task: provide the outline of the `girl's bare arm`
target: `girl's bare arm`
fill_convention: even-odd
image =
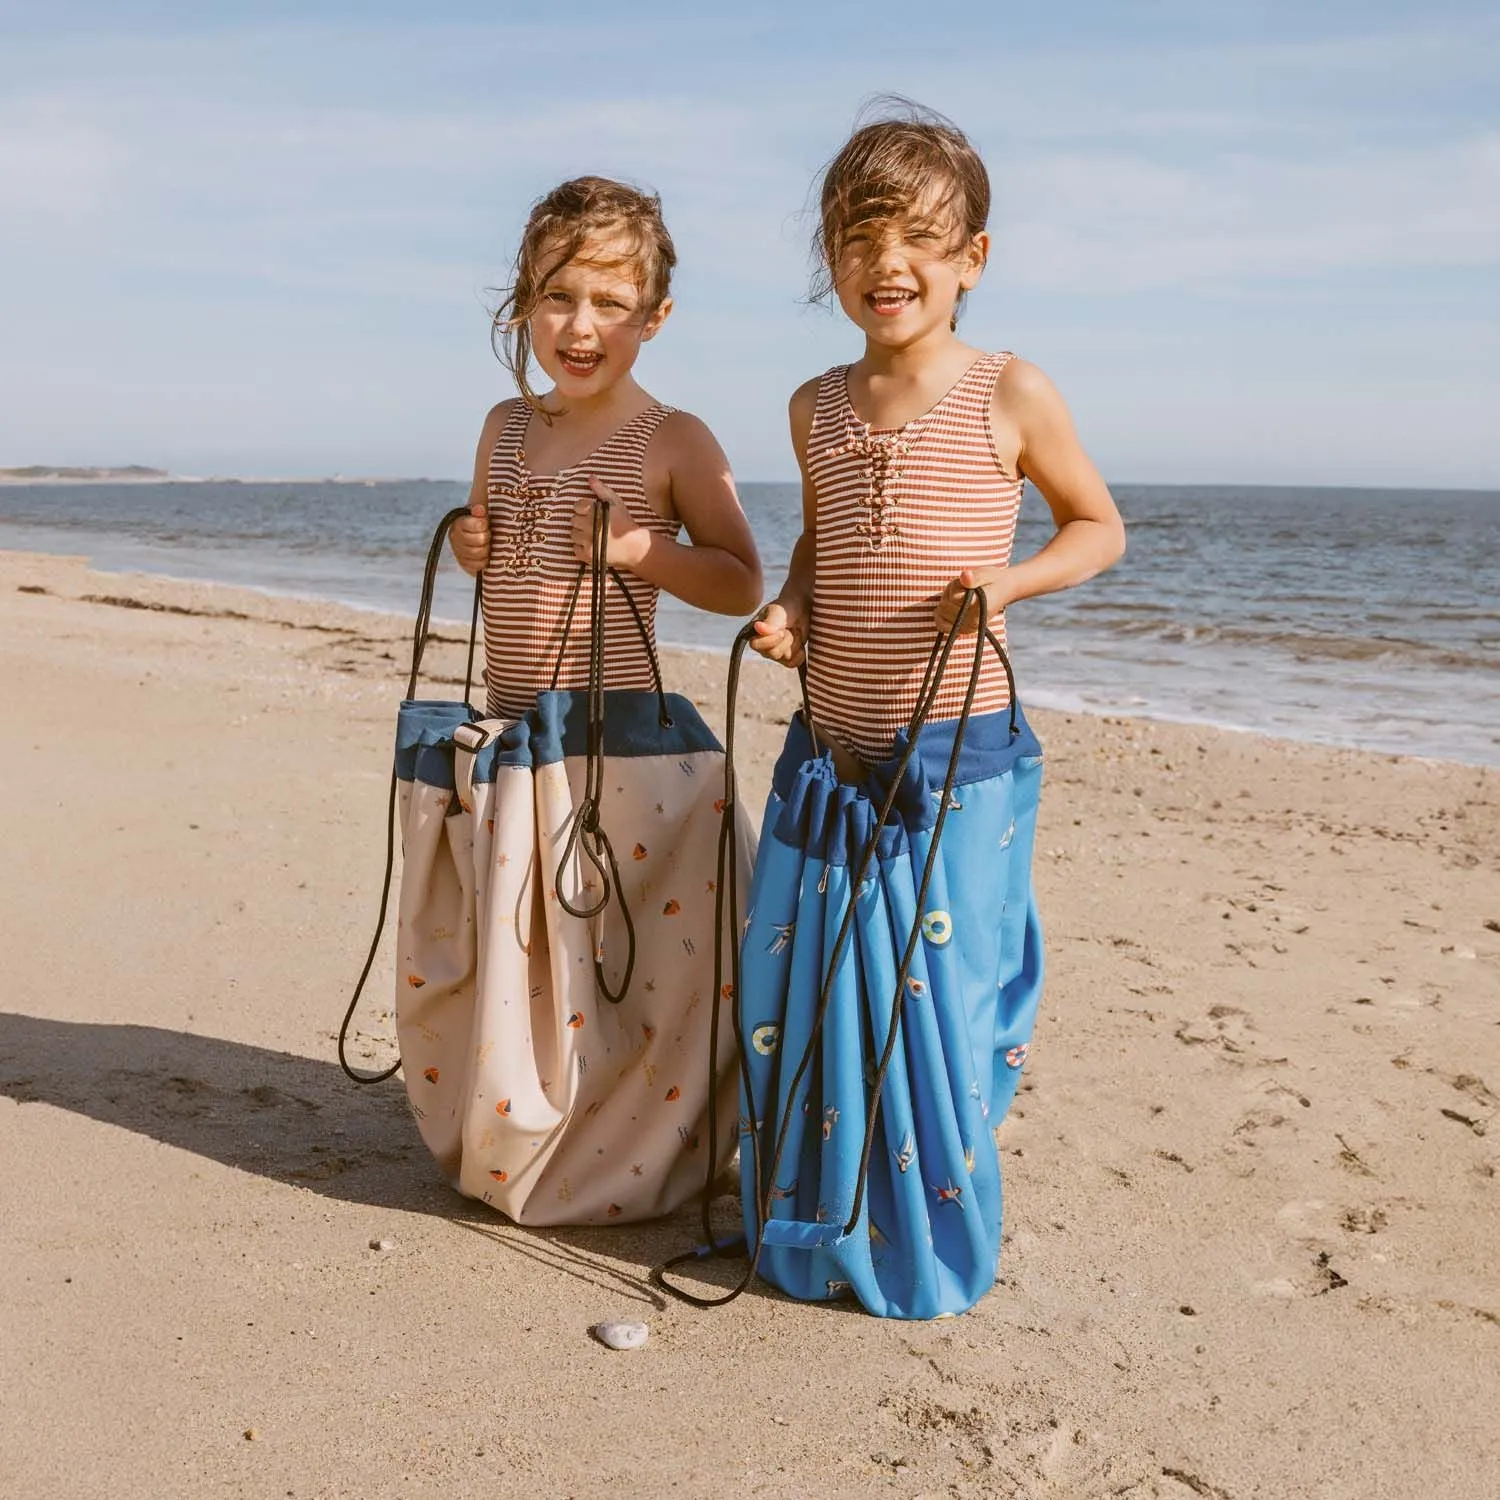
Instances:
[[[811,619],[816,558],[816,496],[807,468],[807,449],[816,408],[819,380],[811,380],[798,389],[790,400],[789,415],[792,443],[801,474],[803,529],[793,549],[787,578],[776,600],[767,606],[756,623],[756,634],[750,643],[753,650],[769,659],[795,668],[804,662]]]
[[[1002,569],[979,560],[945,588],[935,614],[939,630],[948,629],[968,588],[983,588],[991,615],[1019,600],[1073,587],[1112,566],[1125,553],[1125,528],[1107,485],[1081,445],[1063,399],[1045,373],[1027,361],[1014,360],[997,383],[992,421],[1002,459],[1013,449],[1015,471],[1032,482],[1049,506],[1056,528],[1054,536],[1034,555]],[[971,609],[964,628],[973,629],[977,622],[977,610]]]
[[[619,498],[601,480],[589,480],[596,496],[610,504],[609,560],[699,609],[734,615],[750,614],[760,602],[763,584],[760,561],[751,531],[740,505],[726,456],[705,424],[685,412],[676,412],[664,422],[657,436],[667,471],[671,506],[691,540],[687,544],[662,536],[634,523]],[[586,522],[591,503],[585,502],[577,519]]]

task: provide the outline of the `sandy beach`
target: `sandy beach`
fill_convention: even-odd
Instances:
[[[880,1322],[848,1306],[800,1306],[761,1286],[715,1313],[663,1298],[649,1269],[696,1240],[696,1216],[611,1230],[522,1231],[448,1190],[416,1136],[400,1080],[359,1091],[337,1069],[332,1036],[365,950],[379,888],[393,708],[403,688],[406,621],[225,589],[94,573],[75,560],[0,552],[1,801],[8,856],[0,873],[0,1150],[0,1494],[37,1497],[822,1496],[1409,1499],[1490,1494],[1500,1467],[1500,772],[1142,721],[1034,714],[1048,757],[1036,873],[1051,968],[1021,1097],[1000,1134],[1007,1212],[1002,1283],[967,1316],[928,1324]],[[759,805],[794,692],[790,673],[747,666],[740,732],[741,787]],[[669,651],[667,676],[721,725],[723,659]],[[357,1051],[368,1062],[388,1056],[389,969],[374,981]],[[646,1350],[615,1354],[590,1339],[589,1325],[619,1316],[651,1323]],[[433,654],[434,696],[463,668],[459,643]]]

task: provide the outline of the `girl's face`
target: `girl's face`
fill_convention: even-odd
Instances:
[[[577,254],[549,277],[529,321],[534,355],[562,398],[576,401],[600,397],[630,372],[643,342],[653,338],[672,309],[670,297],[654,310],[646,310],[637,267],[630,255],[632,247],[623,240],[603,239],[584,243]]]
[[[982,232],[955,248],[955,226],[917,213],[905,218],[859,228],[848,236],[835,269],[837,298],[846,314],[865,334],[868,341],[899,349],[950,329],[960,293],[972,289],[980,279],[988,253],[989,236]]]

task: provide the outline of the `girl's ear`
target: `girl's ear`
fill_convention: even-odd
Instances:
[[[642,342],[648,341],[655,336],[670,315],[674,304],[671,298],[667,296],[645,322],[642,332]]]
[[[990,237],[986,231],[980,231],[970,240],[961,253],[960,285],[965,290],[972,290],[978,283],[984,271],[991,245]]]

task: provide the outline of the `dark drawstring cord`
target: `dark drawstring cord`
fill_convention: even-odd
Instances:
[[[367,956],[339,1028],[337,1043],[338,1062],[346,1075],[356,1083],[376,1083],[391,1078],[401,1067],[399,1058],[386,1069],[373,1073],[356,1071],[347,1058],[347,1038],[355,1011],[374,964],[386,923],[394,870],[397,799],[397,775],[393,764],[388,797],[385,865],[377,918]],[[411,664],[406,693],[407,700],[414,699],[421,663],[431,634],[431,617],[436,577],[442,557],[442,547],[453,524],[469,513],[467,506],[450,510],[439,523],[429,547],[424,566],[421,594],[414,624]],[[476,577],[465,678],[464,701],[468,704],[480,618],[482,573]]]
[[[602,915],[613,893],[618,901],[626,935],[626,959],[618,991],[612,990],[604,972],[602,940],[594,947],[594,963],[597,986],[607,1002],[619,1004],[628,992],[636,957],[636,938],[633,920],[624,894],[617,857],[600,817],[604,775],[605,663],[606,587],[611,579],[624,595],[648,655],[658,702],[659,722],[663,728],[672,728],[657,652],[640,611],[618,571],[607,565],[608,509],[604,502],[594,501],[590,564],[580,564],[569,604],[551,685],[557,687],[584,574],[590,574],[590,629],[584,797],[573,818],[554,878],[554,890],[561,907],[576,919],[591,920]],[[576,906],[563,888],[563,873],[576,849],[595,870],[603,890],[593,905]]]
[[[741,966],[738,889],[737,790],[734,755],[738,685],[744,653],[754,634],[753,621],[738,632],[732,649],[727,682],[724,767],[724,796],[718,845],[714,945],[714,994],[709,1043],[708,1151],[701,1211],[704,1246],[669,1259],[655,1274],[655,1281],[685,1303],[705,1308],[723,1305],[738,1296],[754,1277],[759,1253],[739,1285],[726,1295],[705,1297],[670,1284],[665,1276],[679,1266],[709,1257],[739,1253],[744,1247],[743,1235],[716,1243],[711,1223],[711,1192],[718,1152],[718,1052],[722,1009],[728,1004],[735,1037],[740,1080],[748,1116],[750,1148],[755,1177],[759,1181],[759,1134],[739,1003]],[[724,979],[724,949],[727,921],[729,928],[730,980],[726,987]]]

